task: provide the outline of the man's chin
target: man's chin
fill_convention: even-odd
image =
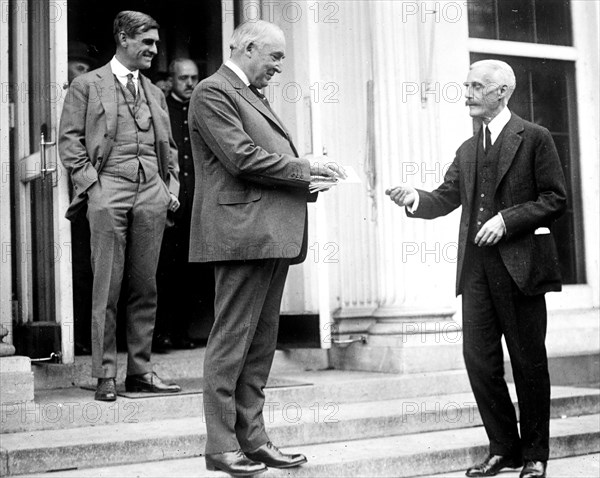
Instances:
[[[139,67],[139,69],[147,69],[151,67],[152,63],[152,59],[144,59],[141,63]]]

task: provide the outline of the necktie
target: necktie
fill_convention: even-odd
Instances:
[[[265,95],[262,94],[255,86],[250,84],[248,86],[251,91],[257,96],[270,112],[279,124],[284,131],[285,131],[286,135],[291,143],[291,140],[288,133],[280,119],[272,109],[268,100]]]
[[[484,126],[485,130],[485,137],[484,152],[487,153],[491,147],[492,145],[491,138],[491,134],[490,130],[488,126]]]
[[[251,85],[249,85],[249,89],[257,96],[266,107],[280,123],[279,119],[275,113],[272,109],[268,100],[265,95],[262,94],[255,86]]]
[[[133,75],[134,74],[130,73],[127,76],[127,82],[126,87],[132,95],[135,101],[136,97],[136,89],[132,79],[133,79]]]
[[[250,90],[270,109],[270,105],[266,97],[253,85],[249,85]]]

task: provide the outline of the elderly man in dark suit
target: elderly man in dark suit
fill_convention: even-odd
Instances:
[[[276,73],[280,73],[285,53],[285,35],[276,25],[263,21],[244,23],[236,29],[231,40],[231,58],[213,75],[200,83],[193,93],[190,108],[190,127],[196,176],[196,190],[192,212],[190,260],[214,264],[215,290],[215,321],[207,343],[204,366],[204,408],[207,427],[206,462],[209,470],[220,470],[235,475],[251,475],[265,471],[266,467],[289,468],[307,462],[303,455],[282,453],[269,440],[263,419],[264,391],[276,347],[281,299],[289,265],[303,260],[306,252],[307,208],[311,175],[318,174],[334,177],[343,174],[337,166],[299,158],[289,133],[260,91]]]
[[[177,149],[172,137],[164,94],[138,71],[149,68],[157,52],[158,24],[149,16],[140,12],[122,11],[116,17],[114,23],[116,54],[105,66],[78,77],[71,83],[61,119],[59,142],[61,159],[69,173],[74,187],[74,196],[66,215],[71,220],[87,203],[87,215],[90,225],[93,278],[92,321],[92,375],[98,378],[95,400],[110,401],[116,400],[116,313],[123,275],[128,275],[127,332],[128,357],[126,387],[127,391],[174,392],[181,390],[177,385],[164,383],[152,370],[151,349],[156,310],[156,269],[168,209],[176,210],[178,206]]]
[[[431,193],[401,185],[386,191],[396,204],[407,207],[408,216],[429,219],[445,215],[461,205],[456,293],[462,295],[465,362],[472,387],[490,443],[490,453],[485,461],[468,469],[467,476],[493,476],[505,467],[514,468],[522,466],[521,478],[544,477],[549,452],[550,386],[545,341],[547,319],[544,293],[562,289],[557,253],[550,226],[566,209],[566,193],[564,177],[556,148],[547,129],[523,120],[509,111],[507,105],[516,83],[512,68],[506,63],[494,60],[485,60],[472,64],[466,83],[466,101],[471,116],[483,120],[480,132],[462,144],[440,187]],[[517,391],[520,414],[520,436],[514,408],[504,378],[502,336],[506,339]]]

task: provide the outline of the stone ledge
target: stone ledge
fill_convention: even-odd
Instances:
[[[4,357],[0,357],[0,373],[2,374],[6,373],[23,372],[31,372],[31,362],[29,357],[19,356],[8,356]]]
[[[34,398],[34,388],[33,373],[31,372],[20,372],[0,373],[0,387],[1,391],[0,396],[0,403],[2,405],[11,403],[32,401]]]

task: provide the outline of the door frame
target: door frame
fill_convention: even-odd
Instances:
[[[56,144],[40,147],[45,150],[45,156],[31,148],[30,125],[32,110],[37,101],[47,101],[50,112],[50,122],[45,142],[56,143],[59,122],[67,86],[67,61],[68,49],[67,26],[67,0],[40,0],[39,10],[31,11],[26,0],[9,0],[9,14],[13,16],[11,36],[13,40],[11,46],[13,73],[12,80],[16,86],[23,85],[29,89],[26,101],[18,97],[14,104],[14,134],[15,142],[11,149],[13,196],[15,212],[13,252],[16,256],[16,290],[14,294],[18,303],[16,322],[24,323],[33,321],[33,304],[34,270],[30,248],[32,244],[31,209],[31,187],[30,180],[43,174],[42,167],[56,170],[47,174],[47,180],[52,181],[53,238],[54,260],[53,276],[43,278],[54,283],[54,316],[61,329],[61,363],[73,363],[74,356],[70,223],[64,216],[69,200],[68,176],[59,160]],[[48,62],[50,85],[41,85],[37,98],[34,93],[34,85],[29,84],[29,58],[31,37],[29,30],[29,15],[36,15],[33,20],[46,23],[49,31],[49,57]],[[47,158],[46,164],[41,164],[42,155]]]
[[[2,245],[0,265],[0,325],[4,326],[8,331],[7,343],[12,343],[13,312],[12,285],[13,280],[11,251],[12,247],[11,203],[10,199],[10,181],[6,181],[7,174],[10,170],[10,136],[12,103],[2,100],[0,104],[0,169],[2,176],[0,183],[0,241]],[[3,85],[8,85],[9,79],[9,21],[1,11],[2,19],[0,23],[0,86],[4,100],[6,92]]]

